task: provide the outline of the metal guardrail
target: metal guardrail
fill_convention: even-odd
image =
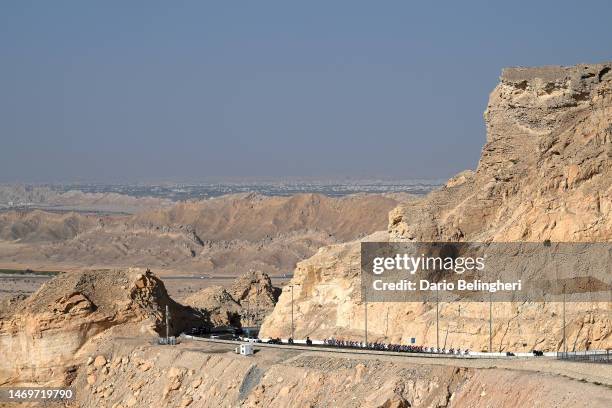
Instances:
[[[564,352],[557,352],[557,359],[562,360],[585,362],[598,363],[605,363],[612,364],[612,350],[592,350],[588,351]]]

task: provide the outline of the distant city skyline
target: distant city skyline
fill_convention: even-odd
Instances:
[[[195,184],[185,183],[173,184],[169,183],[159,184],[70,184],[14,185],[0,184],[0,210],[8,208],[58,208],[54,201],[54,197],[61,196],[65,193],[70,197],[74,197],[74,192],[107,194],[112,193],[136,197],[152,197],[175,201],[186,200],[198,200],[230,194],[241,194],[254,193],[267,196],[292,196],[296,194],[322,194],[327,196],[338,197],[361,193],[377,194],[396,193],[405,193],[413,195],[424,195],[440,187],[444,180],[433,181],[423,180],[390,182],[357,180],[344,182],[338,181],[334,182],[328,181],[261,182],[205,183]]]
[[[18,1],[0,3],[0,183],[99,182],[103,183],[194,182],[207,180],[362,179],[445,179],[463,170],[475,168],[486,136],[482,114],[503,67],[592,63],[611,60],[612,3],[604,1],[553,1],[498,3],[484,1],[435,3],[337,1],[333,2],[263,2],[239,4],[199,2],[176,4],[156,1],[119,3],[63,1],[49,2]],[[577,16],[588,14],[588,24],[576,24]]]

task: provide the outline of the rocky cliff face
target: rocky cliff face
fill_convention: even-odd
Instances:
[[[367,238],[371,241],[537,241],[612,241],[612,164],[612,63],[571,67],[513,68],[504,70],[499,84],[492,93],[485,113],[487,139],[476,171],[466,171],[449,180],[445,187],[409,204],[399,206],[389,214],[388,236],[380,235]],[[321,249],[315,256],[299,264],[294,275],[294,312],[296,337],[324,338],[329,336],[363,339],[365,323],[365,305],[360,297],[359,244],[355,242]],[[561,305],[494,303],[493,350],[558,350],[561,346]],[[420,303],[377,303],[368,305],[368,339],[407,343],[414,337],[419,344],[436,346],[435,305]],[[488,304],[444,304],[440,305],[440,346],[488,350]],[[612,325],[608,304],[573,304],[569,308],[567,332],[569,349],[604,348],[612,346]],[[291,296],[285,289],[274,311],[262,327],[262,336],[288,336],[290,332]]]
[[[463,173],[449,181],[445,187],[415,204],[400,206],[391,212],[389,229],[393,240],[438,241],[544,241],[609,241],[612,236],[612,164],[612,63],[571,67],[513,68],[503,70],[500,83],[491,94],[484,116],[487,127],[487,139],[476,171]]]
[[[31,296],[0,310],[0,349],[6,358],[0,359],[0,384],[63,383],[72,374],[74,364],[80,353],[97,342],[112,341],[113,336],[153,335],[158,332],[165,332],[164,310],[167,304],[171,317],[170,333],[180,332],[191,320],[201,317],[192,310],[179,305],[169,298],[162,282],[147,270],[135,269],[95,271],[62,274],[47,283]]]

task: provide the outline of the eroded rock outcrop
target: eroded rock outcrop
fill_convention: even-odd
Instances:
[[[389,213],[388,236],[371,236],[366,241],[535,241],[584,242],[612,240],[612,164],[612,63],[570,67],[514,68],[504,70],[499,84],[491,94],[485,115],[487,139],[476,171],[466,171],[450,179],[444,187],[419,200],[398,207]],[[294,312],[296,337],[325,338],[331,336],[363,340],[365,305],[360,295],[359,242],[324,247],[311,258],[298,264],[292,283],[294,288]],[[495,351],[559,350],[562,345],[561,305],[553,303],[494,303],[493,346]],[[435,305],[423,303],[377,303],[368,305],[368,339],[407,343],[414,337],[419,344],[436,346]],[[488,305],[475,303],[463,304],[442,303],[440,307],[440,345],[447,348],[455,347],[488,350]],[[568,349],[607,348],[612,346],[612,326],[608,303],[573,303],[568,307]],[[274,311],[262,327],[262,336],[286,337],[290,334],[291,295],[285,289]]]
[[[69,374],[80,352],[97,341],[112,340],[113,335],[133,336],[152,335],[165,331],[165,306],[169,307],[171,318],[170,333],[177,333],[202,317],[193,310],[179,305],[168,296],[162,282],[147,270],[134,268],[127,270],[106,270],[75,273],[64,273],[49,281],[31,296],[15,303],[12,309],[4,308],[0,320],[0,351],[11,358],[0,359],[0,384],[26,383],[63,383]]]
[[[197,309],[209,315],[209,318],[213,326],[240,326],[240,315],[242,310],[241,306],[223,286],[212,286],[203,289],[187,297],[184,301],[184,303]]]
[[[612,154],[612,63],[571,67],[513,68],[503,70],[500,83],[492,93],[484,116],[487,127],[487,138],[476,172],[462,174],[450,180],[445,187],[408,206],[400,206],[391,212],[389,230],[393,240],[438,241],[544,241],[609,241],[612,236],[612,168],[610,159]]]
[[[281,290],[273,286],[270,278],[267,274],[260,271],[251,270],[236,279],[229,290],[219,286],[208,287],[187,297],[185,303],[209,315],[214,326],[252,326],[261,324],[262,320],[273,310]]]
[[[260,271],[251,270],[234,281],[230,291],[234,299],[242,305],[243,309],[243,320],[247,320],[250,325],[259,325],[263,320],[273,309],[277,301],[280,294],[280,289],[273,286],[270,277],[266,274]]]

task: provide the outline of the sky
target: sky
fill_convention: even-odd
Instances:
[[[321,178],[386,179],[446,178],[462,170],[475,167],[486,136],[482,114],[504,66],[565,65],[612,60],[612,1],[450,1],[259,1],[255,2],[169,1],[52,1],[9,0],[0,2],[0,182],[113,182],[195,181],[230,178]]]

